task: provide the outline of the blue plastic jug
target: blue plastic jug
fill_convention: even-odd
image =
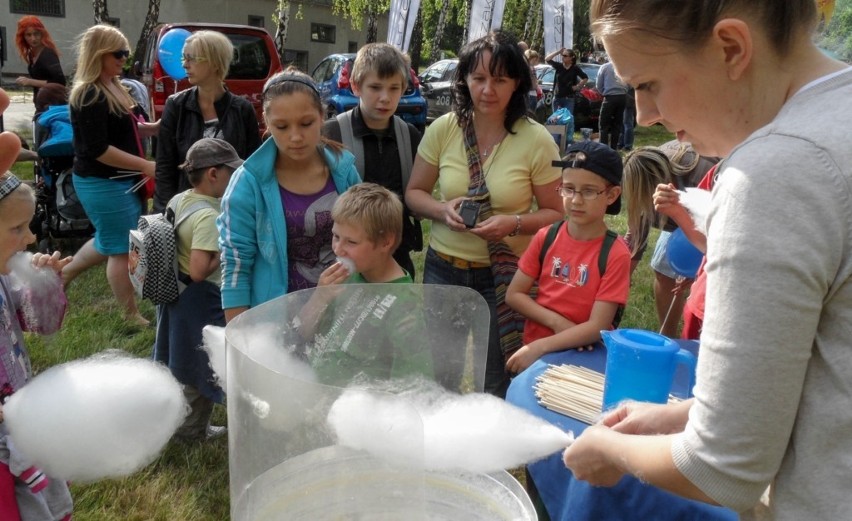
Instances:
[[[688,351],[680,348],[676,342],[665,336],[653,332],[636,329],[620,329],[611,331],[600,331],[607,350],[606,370],[603,397],[603,411],[611,409],[620,402],[627,399],[646,402],[667,403],[677,364],[683,364],[687,366],[689,377],[688,396],[692,396],[692,390],[695,380],[696,357]]]

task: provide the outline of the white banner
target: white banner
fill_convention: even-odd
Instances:
[[[573,48],[573,0],[542,0],[543,12],[544,39],[545,55],[563,48]]]
[[[416,19],[420,4],[420,0],[392,0],[389,15],[387,42],[392,45],[400,49],[404,53],[408,52],[409,47],[414,24]]]
[[[468,43],[484,36],[491,30],[501,28],[503,15],[505,4],[505,0],[473,0],[471,7],[470,25],[467,40]]]

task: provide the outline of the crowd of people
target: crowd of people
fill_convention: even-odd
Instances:
[[[177,434],[188,440],[207,440],[227,432],[210,424],[212,406],[223,399],[199,345],[204,325],[224,325],[249,309],[297,290],[348,283],[412,283],[416,279],[411,253],[424,247],[420,220],[431,220],[422,283],[470,287],[484,297],[490,316],[484,391],[504,397],[510,378],[550,351],[592,348],[602,330],[616,327],[630,290],[630,275],[646,246],[651,226],[663,230],[652,263],[660,323],[669,336],[677,335],[678,294],[689,285],[672,274],[662,252],[669,232],[679,225],[705,255],[684,314],[692,317],[684,333],[702,340],[695,398],[675,405],[624,404],[587,429],[563,454],[575,477],[609,487],[627,473],[680,495],[745,511],[772,484],[771,504],[778,519],[842,518],[851,471],[844,462],[852,435],[847,382],[852,371],[847,343],[852,324],[850,150],[837,130],[852,116],[850,67],[822,55],[809,39],[816,17],[812,0],[687,2],[689,9],[647,1],[592,0],[591,28],[613,61],[603,64],[596,83],[603,96],[600,140],[577,141],[562,156],[550,133],[531,117],[530,105],[538,87],[531,67],[538,56],[505,32],[495,30],[463,47],[452,87],[453,109],[421,132],[393,114],[408,82],[409,59],[391,44],[367,44],[358,51],[350,77],[359,105],[327,122],[319,90],[309,75],[290,67],[268,79],[261,94],[268,138],[262,141],[251,105],[222,86],[234,49],[222,34],[201,30],[187,39],[182,58],[192,87],[170,97],[157,124],[141,120],[138,104],[118,80],[130,52],[127,39],[117,28],[97,24],[80,35],[76,71],[68,99],[74,134],[74,186],[95,229],[95,236],[70,258],[38,254],[32,263],[55,271],[66,286],[83,271],[105,260],[107,279],[126,320],[145,327],[128,274],[128,235],[153,198],[153,212],[172,212],[176,225],[179,278],[186,288],[175,302],[158,307],[154,355],[182,384],[192,411]],[[34,242],[28,226],[36,204],[31,190],[12,174],[0,176],[0,300],[2,315],[0,385],[14,392],[32,376],[13,288],[7,281],[9,259]],[[9,513],[25,519],[66,519],[71,515],[67,486],[27,486],[12,449],[0,450],[0,494]],[[64,82],[55,44],[37,17],[24,17],[15,40],[31,74],[17,81],[36,90]],[[544,57],[556,70],[554,108],[573,108],[574,94],[589,82],[572,49],[559,49]],[[660,123],[677,135],[678,143],[641,148],[623,158],[616,150],[633,148],[623,115],[646,125]],[[694,186],[714,191],[704,234],[678,200],[678,190]],[[621,213],[626,200],[630,239],[624,242],[608,229],[605,216]],[[155,160],[146,159],[141,138],[159,136]],[[0,449],[12,442],[0,419]],[[779,225],[777,207],[796,217]],[[150,193],[138,188],[154,180]]]

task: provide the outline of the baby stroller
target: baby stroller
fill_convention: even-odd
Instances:
[[[34,217],[30,225],[31,231],[36,235],[38,251],[47,252],[56,249],[56,240],[70,240],[81,242],[89,239],[94,233],[94,229],[85,212],[75,192],[72,179],[72,172],[74,153],[72,139],[73,135],[70,119],[68,105],[53,105],[40,114],[33,123],[33,147],[38,154],[40,160],[34,164],[34,183],[36,194],[36,208]]]

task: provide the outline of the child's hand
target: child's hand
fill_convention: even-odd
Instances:
[[[317,285],[319,287],[337,284],[340,284],[346,281],[350,275],[348,269],[340,262],[335,262],[321,273]]]
[[[685,217],[689,217],[688,211],[680,204],[678,191],[673,184],[659,184],[653,196],[654,210],[673,219],[677,222],[679,218]]]
[[[520,373],[539,359],[541,355],[535,347],[535,342],[525,345],[519,349],[510,357],[506,363],[506,370],[513,374],[518,374]]]
[[[32,260],[32,265],[37,268],[45,268],[47,267],[54,270],[57,274],[61,274],[63,267],[72,261],[73,257],[71,255],[64,258],[60,258],[60,252],[56,250],[53,254],[49,255],[41,253],[34,253]]]

